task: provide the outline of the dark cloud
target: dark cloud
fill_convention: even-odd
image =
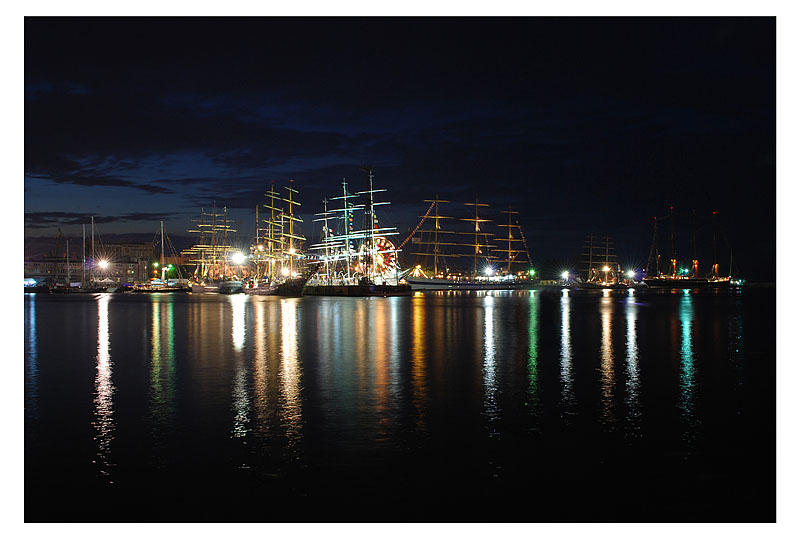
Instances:
[[[93,215],[88,213],[64,212],[25,212],[25,226],[32,229],[51,228],[70,225],[76,225],[89,224]],[[94,215],[94,224],[100,224],[123,222],[155,222],[171,217],[171,214],[139,212],[115,216]]]
[[[147,183],[141,183],[119,177],[105,171],[112,170],[115,165],[103,164],[96,158],[85,158],[80,161],[55,154],[49,154],[26,164],[26,176],[33,178],[51,181],[55,183],[88,186],[130,188],[153,194],[164,194],[173,193],[170,189]],[[131,165],[123,163],[116,166],[123,169]]]

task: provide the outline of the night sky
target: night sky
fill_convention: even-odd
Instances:
[[[422,200],[437,195],[452,200],[451,213],[465,216],[463,203],[478,197],[499,211],[511,204],[520,214],[535,264],[574,258],[589,231],[612,234],[624,265],[645,265],[650,245],[652,219],[673,204],[687,225],[691,209],[703,218],[716,210],[741,272],[750,280],[775,280],[775,22],[773,18],[603,18],[267,19],[25,18],[25,244],[61,231],[74,236],[93,213],[104,236],[132,232],[151,239],[161,218],[178,242],[201,207],[226,206],[239,221],[242,243],[253,233],[253,212],[269,183],[293,180],[302,195],[306,237],[318,235],[310,214],[321,211],[321,198],[337,194],[342,176],[349,178],[355,191],[363,188],[362,164],[375,166],[377,187],[386,187],[393,206],[380,214],[382,224],[398,226],[403,239],[428,207]],[[679,228],[678,254],[688,255],[689,240],[686,228]]]

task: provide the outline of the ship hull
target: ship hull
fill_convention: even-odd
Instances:
[[[625,289],[634,288],[641,285],[632,285],[621,283],[611,283],[607,284],[597,283],[582,283],[575,288],[585,290],[592,290],[615,289]]]
[[[431,279],[407,277],[405,278],[413,290],[523,290],[536,289],[538,285],[530,281],[503,282],[501,281],[492,282],[472,281],[457,281],[445,279]]]
[[[269,284],[255,288],[245,288],[244,292],[249,295],[275,295],[285,297],[298,297],[302,296],[307,279],[302,278],[288,280],[279,284]]]
[[[316,296],[336,296],[359,297],[375,297],[398,296],[406,296],[411,295],[412,289],[409,285],[387,285],[365,284],[360,284],[356,285],[316,285],[306,286],[303,290],[303,295]]]
[[[706,279],[698,279],[692,278],[688,279],[656,278],[646,278],[642,281],[650,288],[669,289],[684,289],[707,288],[727,288],[731,286],[730,280],[724,280],[714,281]]]

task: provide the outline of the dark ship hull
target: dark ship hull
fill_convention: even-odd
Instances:
[[[686,289],[709,288],[728,288],[732,284],[730,279],[720,279],[692,278],[676,278],[670,277],[664,278],[655,277],[642,279],[649,288],[670,289]]]
[[[358,284],[354,285],[316,285],[306,286],[303,291],[303,295],[318,296],[337,296],[360,297],[367,297],[406,296],[411,295],[412,290],[410,285],[406,284],[390,285],[364,284]]]

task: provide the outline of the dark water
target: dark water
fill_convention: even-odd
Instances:
[[[775,519],[775,288],[733,294],[524,292],[428,293],[402,298],[281,298],[236,296],[25,296],[25,513],[27,521],[373,521],[770,521]]]

